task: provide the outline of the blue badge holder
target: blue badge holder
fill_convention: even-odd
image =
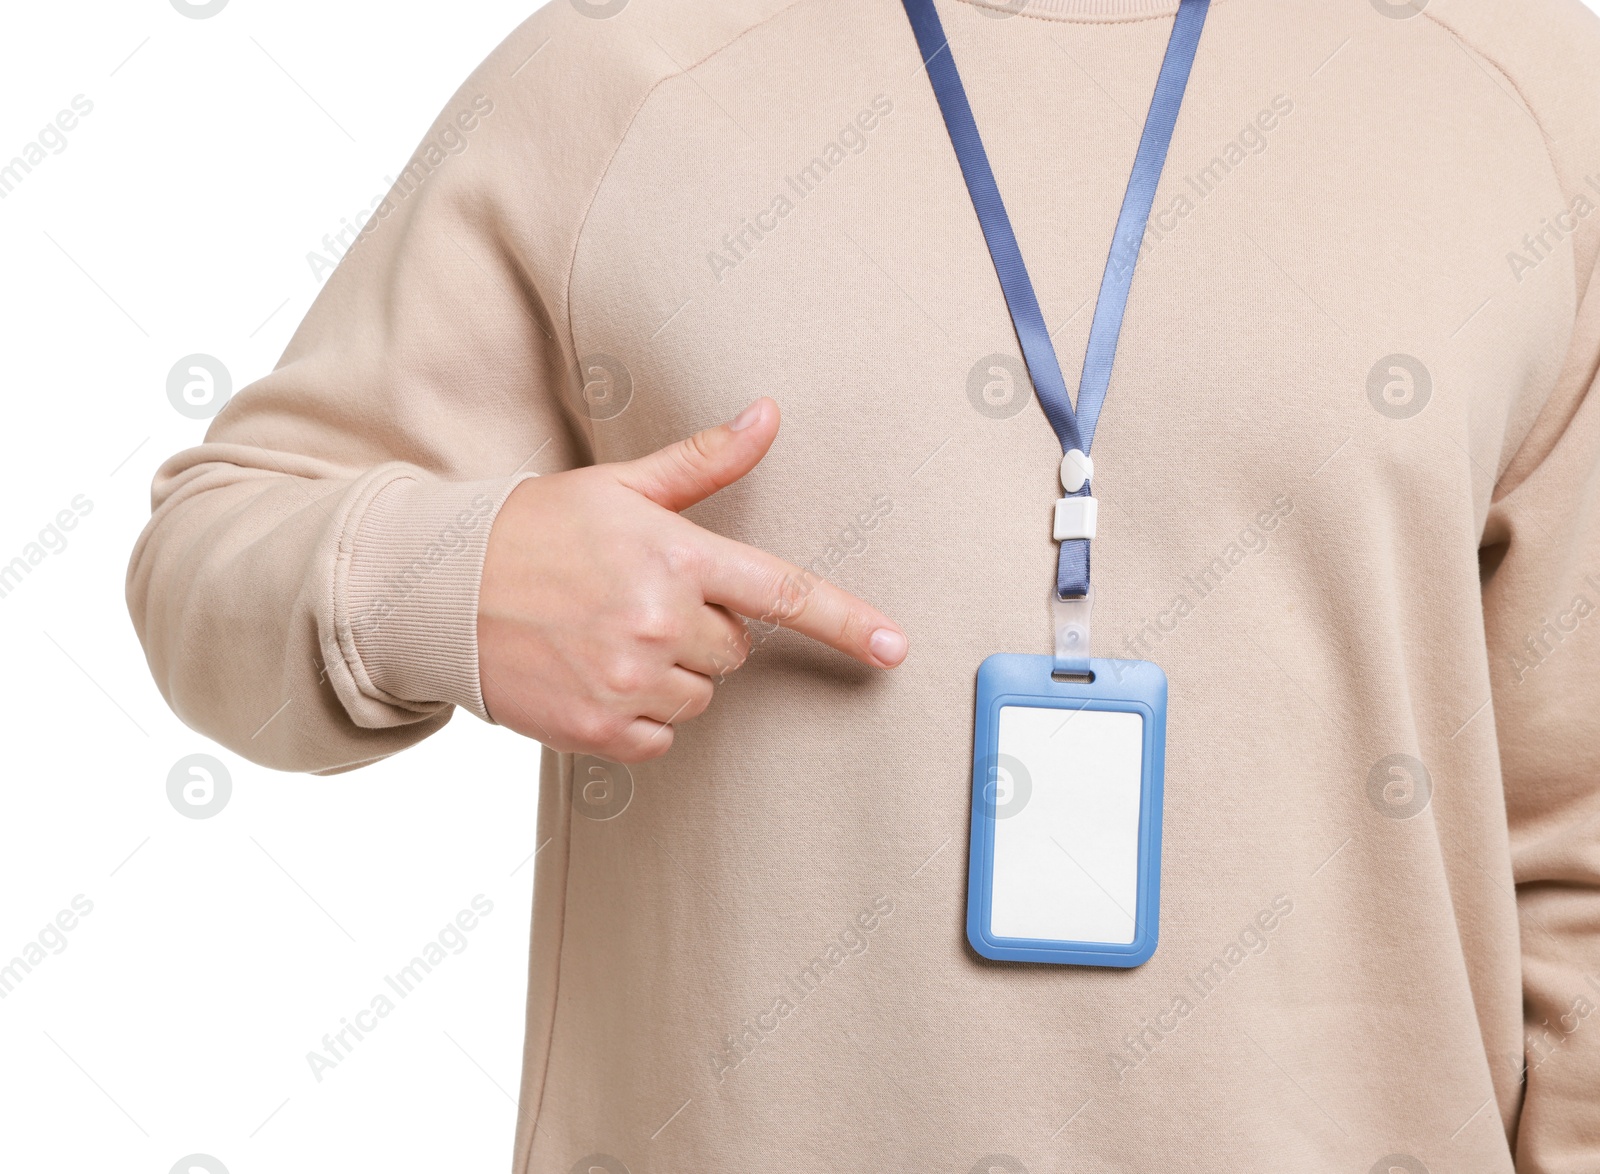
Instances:
[[[1151,662],[1091,659],[1079,663],[1088,670],[1071,677],[1056,676],[1057,660],[1048,655],[996,654],[983,661],[977,675],[967,933],[970,944],[982,956],[993,960],[1129,968],[1146,962],[1157,946],[1167,687],[1165,672]]]

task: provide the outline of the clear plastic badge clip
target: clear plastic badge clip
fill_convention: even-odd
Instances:
[[[1051,604],[1054,632],[1054,673],[1075,676],[1092,676],[1090,668],[1090,630],[1092,606],[1092,587],[1084,597],[1063,599],[1052,589]]]

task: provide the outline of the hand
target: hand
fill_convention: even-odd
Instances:
[[[742,665],[751,645],[741,615],[779,623],[874,667],[892,668],[906,657],[907,638],[897,626],[868,604],[777,557],[698,527],[677,513],[741,478],[761,461],[776,437],[780,416],[776,402],[762,397],[733,420],[634,461],[599,465],[526,480],[507,498],[491,530],[481,585],[478,615],[480,673],[486,706],[496,721],[561,751],[583,752],[625,764],[664,755],[674,740],[674,724],[702,714],[711,702],[714,681]]]

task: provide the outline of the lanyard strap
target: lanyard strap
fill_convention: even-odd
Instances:
[[[1207,13],[1209,0],[1181,0],[1136,154],[1101,283],[1074,412],[1058,360],[933,0],[903,1],[988,247],[1037,397],[1066,454],[1075,449],[1087,456],[1109,383],[1137,258]],[[1061,542],[1056,591],[1061,599],[1087,597],[1090,585],[1089,539],[1068,539]],[[1069,497],[1091,495],[1087,481]]]

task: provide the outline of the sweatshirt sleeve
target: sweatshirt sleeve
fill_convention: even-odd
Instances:
[[[1588,280],[1564,377],[1511,467],[1489,512],[1485,555],[1500,559],[1485,579],[1484,602],[1496,726],[1500,750],[1521,936],[1524,1007],[1524,1099],[1517,1135],[1517,1170],[1523,1174],[1582,1174],[1600,1169],[1600,982],[1600,634],[1600,393],[1594,390],[1600,357],[1600,282]]]
[[[153,481],[153,516],[133,551],[126,584],[129,609],[159,689],[182,721],[250,759],[282,769],[329,773],[389,755],[440,728],[458,705],[486,718],[478,674],[476,615],[478,583],[494,513],[521,478],[589,461],[586,422],[572,404],[577,362],[568,339],[567,283],[583,215],[650,82],[621,70],[596,94],[597,31],[568,5],[550,5],[521,26],[472,76],[447,105],[320,293],[275,370],[237,395],[215,418],[203,444],[168,459]]]

